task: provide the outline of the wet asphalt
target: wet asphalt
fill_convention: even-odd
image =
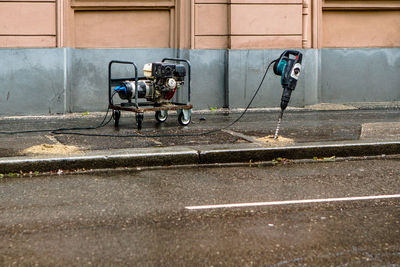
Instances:
[[[374,200],[317,203],[254,207],[197,210],[187,210],[187,206],[200,205],[309,199],[400,194],[400,158],[396,157],[367,160],[294,164],[283,162],[274,166],[254,165],[250,167],[204,167],[152,169],[124,171],[112,170],[106,172],[76,175],[57,175],[26,178],[0,178],[0,266],[67,266],[111,266],[340,266],[400,266],[400,198]]]
[[[52,169],[61,174],[49,176],[25,173],[16,178],[14,173],[0,172],[0,265],[49,266],[129,265],[134,266],[400,266],[400,206],[399,198],[376,200],[336,202],[207,210],[187,210],[188,206],[217,204],[399,194],[400,184],[399,157],[382,155],[378,156],[375,160],[324,162],[320,159],[312,160],[319,163],[293,163],[285,157],[274,166],[249,162],[250,167],[204,166],[177,168],[120,170],[114,169],[86,174],[66,175],[68,168],[75,168],[67,162]],[[0,157],[4,161],[19,156],[32,161],[31,166],[35,167],[35,159],[55,156],[26,154],[23,150],[34,145],[47,144],[76,145],[85,153],[100,155],[125,148],[125,153],[138,153],[155,148],[187,153],[201,159],[215,147],[236,148],[259,148],[261,144],[252,144],[254,138],[274,134],[279,111],[248,112],[227,131],[218,131],[205,135],[200,134],[225,127],[238,117],[241,113],[223,112],[194,113],[189,127],[180,127],[173,113],[164,124],[157,123],[151,114],[146,114],[142,131],[137,131],[133,114],[122,114],[119,128],[115,128],[112,121],[104,127],[90,130],[74,130],[79,133],[110,136],[91,136],[54,133],[50,129],[98,126],[105,114],[76,114],[63,116],[13,117],[0,117],[0,132],[47,130],[39,132],[0,135]],[[339,144],[334,152],[340,152],[340,144],[361,142],[387,142],[391,154],[400,154],[395,151],[400,140],[400,109],[319,110],[289,110],[284,115],[280,135],[294,140],[293,146],[310,145]],[[121,137],[128,134],[161,135],[157,137]],[[189,163],[171,161],[168,165]],[[109,168],[115,160],[111,159],[107,162]],[[181,133],[185,136],[170,136]],[[183,161],[191,158],[182,156]],[[210,156],[213,160],[218,154]]]

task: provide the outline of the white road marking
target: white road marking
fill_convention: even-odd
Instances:
[[[191,210],[208,209],[229,208],[249,207],[262,206],[285,205],[296,204],[317,203],[330,202],[347,201],[370,200],[386,199],[395,198],[400,198],[400,194],[394,194],[392,195],[383,195],[369,196],[349,197],[337,198],[315,199],[295,200],[279,201],[261,202],[243,203],[221,204],[213,205],[209,205],[189,206],[184,208]]]

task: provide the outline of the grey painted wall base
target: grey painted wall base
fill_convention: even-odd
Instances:
[[[387,101],[398,101],[400,98],[400,49],[381,49],[375,48],[373,49],[322,49],[321,54],[321,67],[322,72],[321,79],[321,90],[319,99],[323,102],[345,103],[346,102],[364,102]]]
[[[65,107],[66,93],[64,85],[64,49],[0,49],[0,115],[25,114],[37,114],[62,113],[66,111]]]
[[[112,59],[135,61],[142,75],[142,66],[146,63],[159,61],[165,57],[180,57],[190,60],[192,64],[192,102],[196,109],[206,109],[216,107],[227,107],[231,108],[246,107],[258,86],[269,63],[280,55],[283,50],[188,50],[166,49],[86,49],[56,48],[54,49],[0,49],[0,115],[29,115],[92,111],[103,111],[107,109],[107,86],[108,64]],[[303,50],[303,70],[296,88],[292,96],[290,105],[299,107],[323,102],[332,103],[400,101],[400,48],[368,48],[366,49],[311,49]],[[273,74],[272,67],[251,107],[278,107],[282,91],[279,77]],[[118,66],[115,70],[116,75],[126,76],[131,73],[131,69]],[[186,87],[176,94],[179,101],[187,98]]]

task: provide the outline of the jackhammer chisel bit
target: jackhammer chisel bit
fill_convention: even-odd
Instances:
[[[283,115],[283,111],[281,111],[278,121],[277,127],[275,131],[274,137],[272,138],[276,139],[278,138],[278,134],[279,132],[280,126],[282,119]]]

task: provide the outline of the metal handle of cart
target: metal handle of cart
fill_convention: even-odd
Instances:
[[[139,108],[138,101],[138,87],[137,89],[138,83],[138,71],[137,66],[134,62],[113,60],[109,62],[108,71],[108,86],[109,106],[113,105],[112,104],[112,96],[111,92],[112,84],[117,82],[117,83],[128,80],[135,80],[135,104],[136,108]],[[133,65],[135,70],[135,76],[130,78],[124,78],[112,79],[112,75],[111,68],[113,64],[122,64]],[[129,102],[132,100],[128,100]]]
[[[162,62],[168,61],[185,62],[187,64],[188,70],[188,100],[187,104],[190,103],[191,93],[191,65],[189,61],[185,59],[175,58],[165,58],[161,60],[163,61]]]

